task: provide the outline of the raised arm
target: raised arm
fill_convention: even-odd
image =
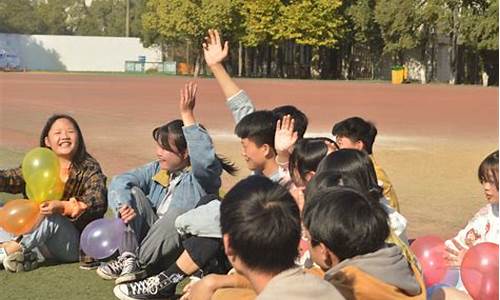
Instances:
[[[180,113],[184,124],[183,131],[187,144],[190,160],[192,173],[207,193],[216,193],[219,188],[221,183],[220,176],[222,172],[222,167],[216,155],[212,141],[206,130],[197,124],[194,115],[194,109],[196,101],[197,84],[190,82],[181,89],[180,96]]]
[[[213,73],[222,89],[225,96],[228,99],[237,94],[241,90],[232,79],[226,71],[221,62],[228,56],[229,46],[227,41],[222,45],[218,31],[210,29],[206,38],[205,36],[205,43],[203,43],[203,48],[205,60],[208,66]]]
[[[205,39],[205,43],[203,43],[203,49],[206,63],[212,71],[222,90],[227,100],[227,104],[231,111],[236,124],[245,116],[255,111],[254,106],[249,96],[239,87],[236,84],[226,71],[221,62],[227,57],[229,49],[227,40],[222,47],[222,45],[219,34],[217,30],[209,30],[208,35]]]

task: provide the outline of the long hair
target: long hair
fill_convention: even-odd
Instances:
[[[369,156],[364,152],[353,149],[341,149],[334,152],[325,157],[318,167],[317,173],[326,172],[333,172],[338,174],[341,176],[343,184],[356,189],[361,192],[365,193],[371,200],[378,203],[383,196],[382,189],[378,184],[374,166]]]
[[[41,132],[40,137],[40,147],[50,148],[45,143],[45,138],[48,137],[48,133],[55,122],[60,119],[65,119],[71,122],[73,126],[77,132],[78,136],[78,141],[76,150],[72,158],[72,164],[76,166],[80,166],[83,161],[88,157],[91,157],[89,153],[87,152],[83,136],[80,128],[76,120],[72,117],[66,114],[54,114],[47,120]]]
[[[184,135],[182,128],[184,125],[183,120],[177,119],[166,124],[156,128],[153,130],[152,135],[153,137],[163,149],[175,153],[170,145],[169,140],[170,139],[177,149],[180,155],[187,151],[187,142]],[[216,154],[217,160],[221,163],[222,167],[225,171],[231,175],[235,175],[238,169],[230,160],[225,157]],[[199,126],[205,130],[205,127],[200,124]]]

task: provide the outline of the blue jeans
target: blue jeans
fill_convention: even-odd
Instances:
[[[54,260],[58,262],[75,262],[79,260],[79,245],[80,233],[69,219],[59,214],[53,214],[55,215],[46,216],[34,230],[28,234],[24,235],[21,241],[22,247],[27,250],[38,248],[43,255],[48,259]]]

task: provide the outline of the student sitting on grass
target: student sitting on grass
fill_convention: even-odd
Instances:
[[[389,205],[397,211],[400,212],[399,201],[393,186],[389,178],[386,173],[376,162],[373,155],[373,146],[377,134],[377,130],[373,123],[366,121],[359,117],[352,117],[335,124],[332,129],[332,133],[336,138],[339,148],[355,149],[366,152],[370,157],[373,163],[377,177],[383,189],[384,197],[389,201]]]
[[[399,247],[385,243],[390,231],[387,214],[380,205],[368,199],[364,194],[347,187],[334,187],[329,189],[319,191],[311,198],[306,200],[303,216],[303,221],[309,236],[310,249],[313,260],[326,272],[324,279],[332,283],[343,295],[347,299],[377,300],[382,299],[426,299],[426,295],[422,277],[416,272],[415,267],[410,265],[402,253]]]
[[[498,178],[499,174],[498,163],[499,165],[499,153],[498,150],[489,155],[483,160],[478,169],[478,178],[483,187],[484,193],[487,203],[487,205],[480,209],[462,230],[452,239],[446,241],[447,250],[447,254],[446,258],[450,267],[459,268],[462,262],[463,257],[468,248],[484,242],[489,242],[499,244],[500,240],[499,196],[498,188],[499,184]],[[433,293],[432,300],[447,299],[472,299],[467,293],[460,279],[456,288],[444,288]]]
[[[102,218],[107,210],[106,193],[106,178],[102,171],[98,162],[87,152],[83,136],[79,126],[75,119],[70,116],[62,114],[57,114],[50,117],[42,130],[40,138],[40,147],[50,148],[57,156],[60,164],[60,180],[65,183],[63,195],[61,201],[50,199],[40,204],[40,213],[44,217],[40,224],[29,233],[19,237],[15,240],[0,243],[0,264],[2,261],[5,269],[12,272],[28,271],[38,267],[37,260],[47,259],[57,262],[74,262],[79,260],[79,241],[81,232],[87,224],[96,219]],[[24,193],[26,184],[20,167],[15,169],[0,170],[0,191],[10,193]],[[91,268],[96,266],[96,262],[89,257],[82,257],[81,268]],[[38,257],[37,253],[43,257]]]
[[[115,177],[110,185],[108,200],[115,213],[127,223],[128,227],[119,258],[98,268],[97,272],[100,277],[110,280],[115,278],[117,284],[138,280],[146,276],[145,269],[154,273],[164,270],[178,258],[182,251],[180,237],[174,225],[176,217],[196,206],[202,198],[208,194],[218,194],[221,183],[220,175],[223,169],[232,174],[235,170],[233,166],[217,156],[210,137],[205,129],[196,122],[193,111],[196,99],[196,85],[190,82],[181,90],[180,109],[182,120],[174,120],[154,130],[153,137],[157,143],[156,150],[158,159],[134,170]],[[136,286],[124,286],[120,289],[115,289],[116,296],[133,298],[170,295],[172,289],[161,289],[171,282],[171,277],[161,273]]]

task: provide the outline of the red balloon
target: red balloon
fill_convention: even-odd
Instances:
[[[499,246],[493,243],[485,242],[476,245],[472,247],[465,253],[461,266],[461,278],[464,285],[470,295],[476,300],[480,300],[499,299]]]
[[[446,261],[444,260],[445,248],[444,241],[440,238],[436,236],[424,236],[419,238],[418,238],[412,243],[410,247],[421,264],[425,283],[427,287],[440,283],[447,271]]]

